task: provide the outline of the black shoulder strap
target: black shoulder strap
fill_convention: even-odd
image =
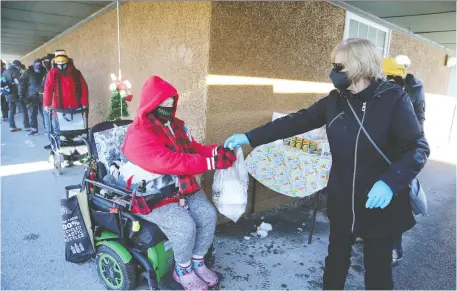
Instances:
[[[390,166],[392,163],[390,160],[382,151],[373,140],[369,134],[366,130],[359,118],[355,112],[352,106],[349,101],[350,100],[346,100],[355,118],[359,124],[364,133],[368,139],[374,147],[385,160]]]

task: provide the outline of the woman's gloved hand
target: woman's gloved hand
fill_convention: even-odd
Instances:
[[[238,148],[242,145],[248,144],[250,143],[246,135],[244,134],[236,134],[234,135],[233,135],[225,141],[224,146],[226,148],[228,148],[232,150]]]
[[[391,189],[386,183],[382,181],[377,181],[373,186],[368,195],[368,199],[366,203],[366,208],[372,209],[375,208],[379,208],[383,209],[389,205],[393,197],[393,193]]]

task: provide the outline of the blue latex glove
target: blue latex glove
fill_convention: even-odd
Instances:
[[[383,209],[389,205],[393,197],[393,193],[391,189],[386,183],[382,181],[379,181],[374,184],[368,195],[368,199],[366,203],[366,208],[372,209],[375,208],[379,208]]]
[[[228,149],[233,150],[240,147],[242,145],[249,144],[249,141],[246,135],[244,134],[237,134],[233,135],[225,141],[224,146],[226,148],[230,148]]]

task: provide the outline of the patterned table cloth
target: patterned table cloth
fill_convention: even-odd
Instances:
[[[332,162],[330,156],[325,156],[309,154],[303,151],[282,144],[270,143],[256,148],[249,154],[245,161],[248,172],[259,182],[270,189],[284,195],[301,198],[309,196],[326,187]]]

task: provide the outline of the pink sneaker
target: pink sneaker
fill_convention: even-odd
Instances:
[[[184,290],[200,290],[204,291],[208,290],[208,285],[201,279],[197,275],[195,271],[190,272],[180,276],[177,273],[175,269],[173,272],[173,278],[179,283],[180,283]]]
[[[203,263],[196,267],[194,265],[194,272],[197,274],[199,278],[205,282],[208,286],[209,287],[213,287],[217,285],[219,280],[217,274],[213,271],[208,268],[208,267]]]

